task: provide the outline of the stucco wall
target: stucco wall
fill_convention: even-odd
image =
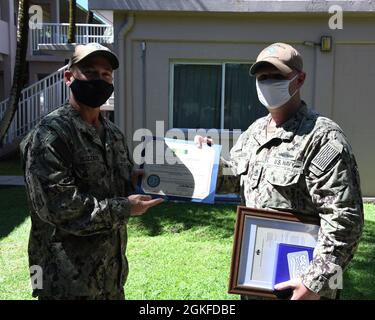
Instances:
[[[59,69],[64,66],[64,62],[39,62],[35,61],[29,64],[29,84],[32,84],[38,81],[38,75],[41,74],[51,74],[55,72]]]
[[[375,137],[375,128],[371,123],[375,112],[373,107],[375,95],[374,85],[375,69],[372,62],[375,52],[375,25],[372,17],[344,17],[344,30],[329,30],[327,16],[306,15],[248,14],[147,14],[137,13],[134,17],[134,26],[126,37],[125,46],[126,63],[121,65],[125,72],[125,89],[126,99],[122,123],[122,128],[131,143],[133,131],[144,126],[154,131],[155,121],[162,120],[169,124],[170,65],[171,61],[254,61],[261,49],[273,42],[282,41],[294,45],[303,55],[307,79],[302,91],[302,96],[305,101],[324,115],[332,118],[344,129],[355,151],[361,174],[363,192],[365,196],[375,196],[375,173],[371,165],[375,160],[375,154],[372,141]],[[320,52],[319,47],[313,47],[302,44],[306,41],[318,43],[322,35],[331,35],[334,41],[333,52],[326,53]],[[146,44],[145,66],[146,82],[146,120],[142,112],[143,100],[142,41]],[[115,13],[115,29],[117,34],[120,25],[124,23],[124,14]]]

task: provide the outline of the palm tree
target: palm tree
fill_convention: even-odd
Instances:
[[[18,107],[19,100],[21,95],[21,91],[23,88],[25,77],[27,64],[26,60],[26,56],[28,44],[29,20],[29,16],[28,12],[29,6],[29,0],[19,0],[18,7],[17,30],[17,36],[16,57],[13,80],[7,107],[3,117],[0,123],[0,146],[10,126]]]
[[[68,43],[75,43],[76,41],[76,0],[69,0],[69,22],[68,39]]]

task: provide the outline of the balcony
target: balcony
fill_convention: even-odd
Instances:
[[[38,28],[30,30],[30,47],[33,55],[43,51],[60,50],[62,49],[67,45],[69,24],[67,23],[44,23]],[[95,42],[103,44],[113,44],[113,26],[102,24],[76,24],[76,44],[85,44],[91,42]]]

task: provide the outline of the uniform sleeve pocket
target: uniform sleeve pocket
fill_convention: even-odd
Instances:
[[[288,186],[292,185],[297,184],[301,176],[301,172],[292,170],[288,170],[272,169],[267,171],[266,176],[266,180],[273,185],[278,186]]]

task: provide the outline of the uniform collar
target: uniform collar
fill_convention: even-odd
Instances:
[[[94,142],[102,147],[103,147],[103,143],[101,141],[98,133],[95,127],[92,125],[83,120],[79,112],[69,103],[68,102],[65,106],[65,111],[69,117],[73,122],[75,127],[80,131],[85,134],[86,134],[90,135],[93,141]],[[99,113],[99,118],[105,130],[107,131],[108,125],[106,119],[100,114]]]
[[[271,119],[271,114],[268,114],[260,124],[259,130],[260,134],[259,136],[255,138],[259,144],[259,145],[263,145],[274,139],[279,139],[289,141],[291,141],[295,135],[297,131],[300,126],[302,120],[307,116],[308,112],[308,108],[305,102],[301,100],[301,105],[293,115],[286,121],[282,125],[276,126],[276,130],[274,134],[271,138],[267,139],[266,133],[267,129],[267,125]]]

